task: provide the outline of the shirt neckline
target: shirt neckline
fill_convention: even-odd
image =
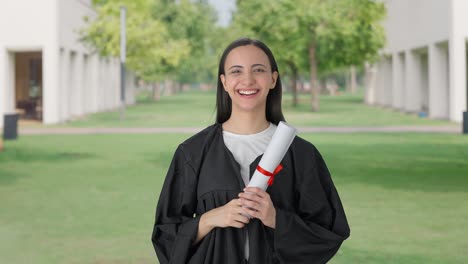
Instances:
[[[223,135],[231,137],[242,138],[247,138],[263,136],[263,135],[267,134],[276,127],[273,123],[270,122],[269,126],[265,129],[259,132],[252,134],[238,134],[231,132],[222,130],[222,131]],[[220,128],[222,129],[222,127]]]

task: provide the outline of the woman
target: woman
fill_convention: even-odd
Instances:
[[[156,219],[152,236],[152,241],[160,263],[326,263],[337,251],[350,232],[342,205],[327,168],[320,154],[312,144],[296,136],[282,161],[283,169],[275,175],[273,183],[266,192],[256,188],[245,188],[279,122],[284,120],[281,108],[282,87],[277,65],[272,53],[266,45],[257,40],[244,38],[235,41],[226,48],[220,60],[217,93],[217,115],[215,124],[205,129],[179,145],[176,151],[165,180],[156,211]]]

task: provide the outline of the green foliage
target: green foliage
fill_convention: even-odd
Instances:
[[[212,78],[214,56],[213,47],[210,36],[218,30],[215,25],[216,16],[213,9],[206,3],[202,1],[194,2],[186,0],[180,1],[152,0],[121,0],[117,1],[93,0],[94,4],[98,14],[96,18],[90,19],[87,27],[82,30],[83,40],[87,42],[102,56],[119,56],[120,50],[120,7],[124,5],[127,9],[127,67],[132,70],[145,81],[158,81],[166,78],[177,79],[184,82],[199,81],[203,79]]]
[[[324,73],[343,67],[353,65],[360,65],[367,61],[372,61],[383,46],[385,42],[383,28],[379,23],[385,14],[385,8],[383,3],[379,3],[373,0],[296,0],[271,0],[265,5],[264,1],[256,0],[244,1],[238,0],[238,11],[235,17],[235,22],[241,25],[245,32],[266,41],[275,50],[279,61],[284,62],[292,61],[304,73],[309,68],[308,53],[309,46],[314,42],[317,48],[317,59],[319,72]]]
[[[216,68],[216,61],[217,55],[215,52],[217,49],[215,38],[221,36],[220,29],[216,25],[217,16],[214,9],[207,2],[201,1],[196,1],[182,0],[177,3],[173,2],[153,10],[153,15],[166,23],[170,35],[172,39],[187,41],[189,52],[189,56],[184,56],[180,64],[168,70],[174,74],[178,81],[185,83],[205,82],[214,78],[213,69]]]

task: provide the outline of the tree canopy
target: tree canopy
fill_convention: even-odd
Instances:
[[[97,11],[97,17],[89,20],[88,26],[82,30],[83,40],[88,43],[102,56],[119,56],[120,50],[120,7],[125,6],[127,10],[126,32],[127,36],[127,67],[135,72],[138,76],[147,81],[157,81],[169,77],[186,83],[204,81],[212,71],[212,65],[205,62],[213,55],[210,39],[217,28],[215,24],[216,15],[212,7],[203,1],[194,2],[187,0],[176,1],[162,0],[120,0],[116,1],[100,0],[94,0],[93,3]]]
[[[251,34],[264,40],[275,49],[275,53],[279,60],[289,66],[291,72],[295,68],[299,71],[309,70],[312,88],[312,111],[318,111],[319,107],[318,95],[319,91],[317,78],[318,74],[333,71],[337,69],[354,65],[361,65],[366,61],[371,61],[375,59],[379,50],[383,47],[385,41],[383,28],[379,23],[385,14],[385,4],[372,0],[271,0],[267,4],[259,0],[237,0],[238,9],[235,20],[244,30],[247,34]]]

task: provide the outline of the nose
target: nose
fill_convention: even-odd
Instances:
[[[246,86],[253,85],[251,84],[255,83],[255,81],[254,74],[252,72],[248,71],[244,74],[244,76],[243,81]]]

